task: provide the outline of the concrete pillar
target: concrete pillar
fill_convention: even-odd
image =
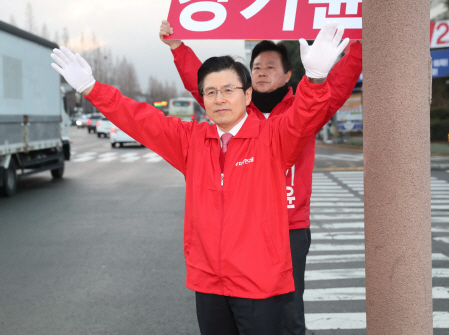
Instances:
[[[367,335],[389,334],[432,334],[432,283],[430,197],[430,124],[429,117],[431,81],[429,38],[429,22],[430,0],[364,0],[363,5],[363,61],[364,83],[363,90],[364,120],[365,231],[366,245]]]

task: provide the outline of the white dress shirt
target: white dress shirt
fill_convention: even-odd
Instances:
[[[248,116],[248,115],[246,112],[245,115],[240,122],[233,127],[229,132],[230,133],[234,136],[236,135],[243,125]],[[218,126],[217,125],[217,129],[220,140],[220,144],[222,148],[222,142],[221,137],[224,133],[224,132],[220,130]]]

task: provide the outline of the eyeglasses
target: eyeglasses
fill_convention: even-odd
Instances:
[[[204,97],[208,99],[215,99],[217,96],[219,90],[222,94],[222,95],[226,97],[232,95],[236,89],[245,89],[242,87],[237,87],[233,85],[225,85],[218,89],[208,88],[204,91],[203,92]]]

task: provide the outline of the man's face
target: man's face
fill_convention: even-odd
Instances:
[[[262,93],[269,93],[285,85],[289,80],[291,76],[291,71],[284,73],[281,56],[277,51],[266,51],[261,53],[254,59],[252,71],[252,86],[255,91]]]
[[[246,114],[246,107],[251,101],[251,96],[252,90],[250,87],[246,92],[242,89],[236,89],[230,94],[222,94],[222,92],[218,91],[214,98],[208,97],[205,93],[204,98],[204,103],[206,112],[209,117],[222,131],[227,132],[233,128]],[[207,75],[204,80],[203,91],[206,92],[211,89],[217,90],[227,85],[232,85],[236,87],[242,87],[242,84],[234,70],[224,70],[219,72],[214,72]]]

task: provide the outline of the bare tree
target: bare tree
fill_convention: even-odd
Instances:
[[[41,33],[41,37],[48,40],[49,38],[49,34],[46,24],[44,23],[42,27]]]
[[[126,96],[133,98],[142,93],[141,91],[137,76],[136,70],[135,69],[134,64],[128,62],[125,56],[117,64],[114,71],[115,75],[115,83],[120,89],[122,93]]]
[[[54,42],[59,45],[60,43],[59,33],[56,31],[54,35]]]
[[[32,5],[28,2],[26,8],[26,30],[27,30],[31,33],[35,33],[35,23]]]
[[[67,47],[69,42],[69,35],[67,27],[64,27],[63,31],[62,40],[63,45]]]
[[[13,15],[11,15],[10,18],[10,24],[17,27],[16,21]]]
[[[174,82],[168,83],[166,80],[164,83],[160,82],[156,77],[150,76],[148,84],[147,94],[151,98],[155,100],[161,100],[168,101],[169,99],[177,97],[178,93],[177,88]]]

